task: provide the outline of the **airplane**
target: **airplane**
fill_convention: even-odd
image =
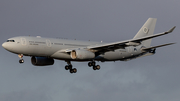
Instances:
[[[96,65],[96,61],[104,62],[109,61],[125,61],[155,54],[156,48],[174,44],[176,43],[171,43],[154,46],[151,46],[152,37],[153,38],[171,33],[175,29],[176,25],[168,31],[161,33],[157,34],[153,34],[154,32],[155,27],[157,19],[155,18],[149,18],[134,37],[133,39],[109,43],[99,42],[84,41],[72,40],[63,39],[49,38],[44,38],[40,36],[35,37],[29,36],[21,36],[10,38],[5,42],[1,46],[8,51],[19,55],[17,56],[20,58],[19,63],[24,63],[23,56],[30,56],[31,58],[31,63],[35,66],[42,66],[53,65],[54,63],[54,59],[61,60],[62,60],[68,63],[65,67],[66,70],[69,70],[70,73],[76,73],[77,69],[73,67],[71,63],[72,61],[81,62],[88,62],[88,66],[93,68],[93,70],[98,70],[100,69],[100,65]]]

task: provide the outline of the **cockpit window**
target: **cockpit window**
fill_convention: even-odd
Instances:
[[[13,40],[7,40],[7,42],[16,42]]]

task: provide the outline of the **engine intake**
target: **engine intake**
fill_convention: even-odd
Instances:
[[[78,60],[87,59],[91,59],[95,58],[95,54],[92,52],[85,50],[72,50],[71,53],[71,58],[74,59],[80,59]]]
[[[53,65],[54,63],[54,59],[49,58],[45,57],[34,57],[34,55],[31,59],[31,63],[35,66],[42,66]]]

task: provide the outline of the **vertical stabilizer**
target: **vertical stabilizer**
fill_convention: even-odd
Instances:
[[[156,23],[156,20],[158,19],[154,18],[149,18],[145,23],[134,37],[133,39],[134,39],[147,36],[152,35],[153,35]],[[146,47],[150,47],[152,39],[147,39],[149,40],[142,41],[142,44]]]

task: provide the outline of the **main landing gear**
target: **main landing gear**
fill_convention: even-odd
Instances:
[[[68,63],[67,64],[65,67],[65,70],[69,70],[70,73],[76,73],[77,71],[77,69],[75,68],[71,68],[73,67],[70,61],[64,61]],[[94,61],[92,61],[88,63],[88,66],[93,68],[93,70],[99,70],[100,69],[100,65],[96,65],[96,62]]]
[[[77,71],[77,69],[75,68],[71,68],[73,67],[70,61],[66,61],[68,65],[65,66],[65,68],[67,71],[68,69],[70,73],[76,73]]]
[[[20,64],[24,63],[24,62],[23,58],[22,60],[23,54],[18,54],[19,59],[20,58],[19,62]]]
[[[99,70],[100,69],[100,65],[96,65],[96,62],[94,61],[90,62],[88,64],[89,67],[93,67],[93,70]]]

